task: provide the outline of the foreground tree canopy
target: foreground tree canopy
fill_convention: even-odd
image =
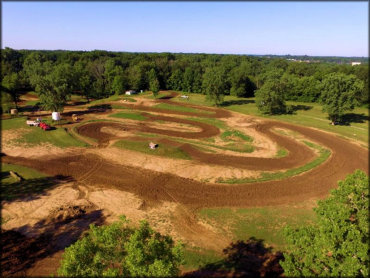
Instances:
[[[370,264],[369,255],[369,177],[363,172],[358,169],[354,174],[348,175],[344,181],[340,181],[338,189],[333,190],[327,199],[318,202],[318,206],[315,210],[318,220],[316,225],[302,228],[295,230],[288,228],[286,231],[286,239],[290,245],[288,249],[290,252],[284,254],[285,259],[281,264],[285,272],[285,276],[306,276],[356,277],[361,276],[368,277]]]
[[[99,277],[103,276],[146,277],[173,277],[179,275],[179,267],[182,262],[183,254],[182,244],[175,244],[173,240],[168,236],[164,236],[152,230],[147,222],[142,221],[139,228],[133,228],[128,225],[128,222],[123,215],[119,221],[107,226],[96,227],[95,225],[90,225],[90,230],[86,236],[66,249],[58,272],[59,275],[72,277],[80,276],[84,277],[89,276],[95,276]]]
[[[346,64],[337,64],[333,62],[351,62],[350,58],[315,58],[321,63],[302,63],[285,60],[292,57],[259,57],[243,55],[195,54],[151,53],[134,53],[99,51],[59,51],[17,50],[6,48],[1,50],[1,77],[3,88],[12,98],[16,106],[19,92],[34,90],[40,95],[42,104],[52,110],[61,110],[70,94],[78,94],[89,100],[107,97],[113,94],[120,94],[129,89],[138,90],[150,90],[155,93],[161,89],[166,90],[172,90],[205,94],[214,103],[218,105],[222,103],[224,95],[233,95],[237,97],[254,97],[255,90],[262,89],[265,84],[277,79],[286,85],[282,97],[286,100],[313,102],[319,102],[321,95],[321,85],[330,74],[343,74],[347,76],[352,75],[364,85],[359,87],[358,104],[367,104],[369,99],[368,88],[369,81],[368,64],[353,66]],[[304,56],[305,60],[314,58]],[[264,86],[264,92],[269,87]]]

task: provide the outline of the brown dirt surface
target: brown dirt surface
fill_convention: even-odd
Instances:
[[[337,187],[337,182],[356,169],[361,169],[368,173],[368,150],[330,133],[282,122],[261,120],[255,121],[238,119],[233,125],[244,124],[246,128],[253,129],[261,136],[289,151],[289,155],[282,158],[254,157],[245,157],[222,154],[205,153],[187,144],[181,144],[167,139],[166,143],[175,144],[190,154],[196,163],[211,166],[257,170],[275,170],[297,167],[313,160],[316,156],[315,152],[293,138],[276,133],[273,129],[280,128],[296,132],[309,140],[331,150],[331,156],[326,162],[307,172],[283,180],[231,185],[197,181],[170,173],[159,172],[136,166],[130,166],[120,163],[126,158],[114,159],[101,153],[105,150],[115,151],[114,148],[77,149],[43,159],[11,155],[2,157],[3,162],[26,166],[52,176],[60,175],[72,178],[75,182],[73,186],[60,193],[61,199],[55,198],[57,190],[63,187],[56,187],[52,196],[45,196],[26,205],[28,201],[18,201],[3,205],[7,215],[16,215],[19,219],[11,219],[4,227],[21,231],[22,235],[10,231],[7,236],[12,245],[7,241],[1,242],[7,249],[1,263],[9,274],[28,275],[47,275],[44,269],[55,271],[59,261],[62,250],[80,237],[90,223],[102,223],[106,217],[112,219],[123,212],[133,219],[147,217],[158,230],[171,234],[175,238],[186,238],[200,246],[223,247],[228,240],[225,235],[221,236],[196,219],[193,212],[202,207],[243,207],[264,206],[295,203],[311,199],[327,197],[330,189]],[[167,130],[151,127],[149,120],[138,123],[92,122],[80,126],[76,129],[80,135],[96,139],[99,143],[99,147],[107,147],[111,141],[121,138],[124,132],[138,131],[191,139],[207,138],[219,134],[219,129],[211,125],[163,115],[150,115],[150,119],[196,126],[201,131],[195,132]],[[203,113],[189,113],[148,107],[144,102],[138,105],[124,104],[135,109],[177,115],[198,116]],[[265,256],[262,254],[257,258],[263,263],[258,265],[261,274],[267,275],[270,269],[261,267],[274,262],[270,266],[278,272],[276,263],[278,255]],[[203,107],[187,104],[175,104],[192,107],[202,110],[215,112],[210,117],[228,119],[232,113],[222,109]],[[92,117],[97,113],[107,113],[103,110],[80,111]],[[177,94],[171,93],[167,99],[155,100],[172,104],[171,98]],[[29,220],[22,226],[20,220],[34,215],[34,221]],[[215,272],[216,276],[233,275],[232,273]],[[238,248],[244,255],[245,245],[241,244]],[[46,197],[49,201],[48,205],[42,204]],[[203,273],[191,273],[197,277]],[[42,232],[40,236],[35,235],[36,231]],[[30,212],[35,209],[36,216]],[[244,273],[250,275],[248,268]],[[166,219],[165,223],[160,223],[162,219]],[[62,204],[64,199],[70,201]],[[24,235],[32,235],[26,239]],[[48,242],[46,247],[42,241]]]
[[[92,184],[96,183],[134,193],[144,199],[159,201],[174,201],[166,194],[169,193],[180,203],[187,205],[202,207],[229,206],[259,206],[280,204],[307,199],[313,197],[322,197],[327,195],[330,189],[336,186],[337,181],[343,179],[345,175],[352,172],[356,169],[361,169],[368,172],[368,161],[363,149],[355,145],[349,144],[345,140],[331,134],[315,131],[309,128],[271,121],[257,127],[262,131],[270,132],[272,136],[276,136],[280,143],[290,151],[297,147],[293,140],[287,137],[274,134],[267,128],[276,127],[287,128],[300,133],[314,141],[332,150],[332,155],[326,162],[315,168],[298,176],[291,177],[283,180],[234,185],[206,184],[178,177],[170,174],[153,172],[148,170],[113,164],[95,155],[90,154],[69,156],[43,161],[38,161],[17,157],[3,157],[4,162],[19,164],[35,168],[48,174],[70,176],[78,180],[85,175],[81,173],[90,173],[88,177],[84,177],[84,181]],[[270,164],[276,168],[280,165],[281,159],[276,159],[277,166]],[[93,171],[97,166],[100,171]],[[299,153],[301,148],[296,149]]]

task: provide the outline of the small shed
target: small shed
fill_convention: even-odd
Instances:
[[[149,146],[151,149],[156,149],[158,146],[159,145],[152,142],[151,143],[150,141]]]
[[[127,95],[132,95],[137,94],[137,92],[133,90],[129,90],[124,93]]]

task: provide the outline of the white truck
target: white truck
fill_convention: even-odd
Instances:
[[[26,123],[27,125],[32,126],[39,126],[40,122],[38,121],[31,120],[27,120]]]

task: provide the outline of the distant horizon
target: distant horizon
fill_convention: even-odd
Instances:
[[[123,51],[117,50],[95,49],[87,50],[79,49],[24,49],[26,48],[18,49],[6,46],[4,46],[0,49],[10,48],[19,51],[25,50],[28,51],[71,51],[82,52],[101,51],[121,53],[145,53],[160,54],[164,53],[175,54],[195,54],[218,55],[229,55],[252,56],[296,56],[319,57],[327,57],[350,58],[369,58],[369,56],[340,56],[318,55],[296,54],[270,54],[272,53],[266,54],[254,54],[248,53],[250,54],[238,53],[217,53],[195,52],[181,52],[163,51],[159,52],[155,51],[129,51],[121,50]]]
[[[278,55],[336,57],[369,57],[368,26],[369,22],[368,17],[369,6],[368,1],[310,2],[193,2],[160,2],[94,2],[12,2],[2,1],[2,44],[14,49],[33,49],[83,51],[91,51],[95,49],[104,49],[115,52],[162,53],[199,53],[233,55]],[[266,54],[240,54],[242,53],[268,53]]]

